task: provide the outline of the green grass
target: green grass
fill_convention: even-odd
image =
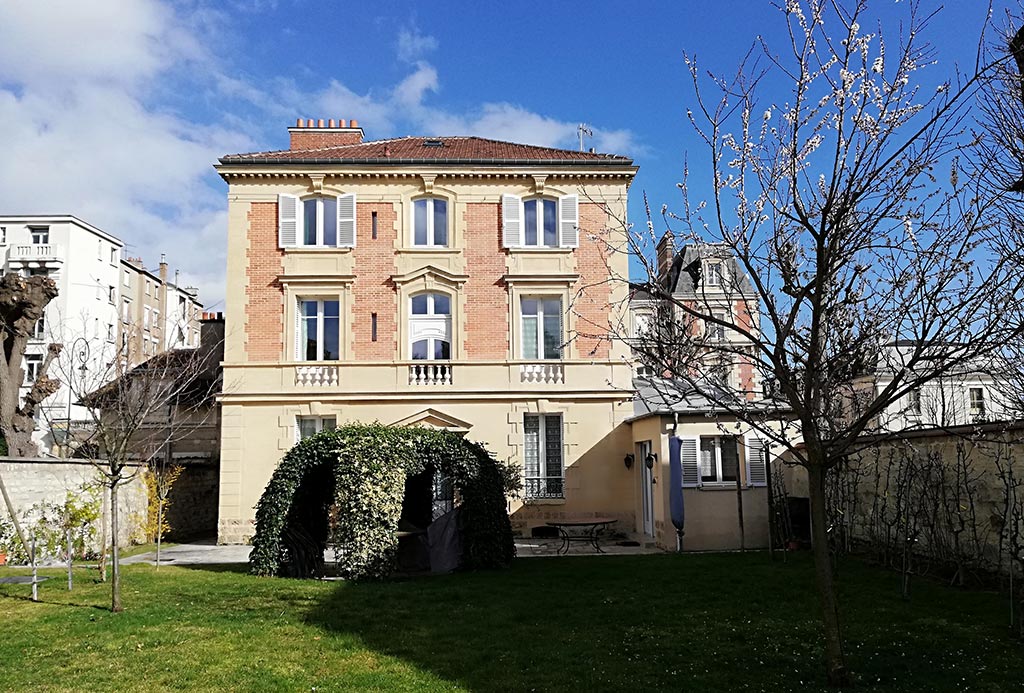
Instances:
[[[43,604],[29,602],[27,585],[0,585],[0,690],[50,690],[433,691],[806,691],[823,689],[818,622],[808,557],[801,554],[784,564],[759,554],[522,558],[509,571],[432,577],[370,585],[256,578],[227,569],[136,566],[124,567],[124,614],[105,612],[109,589],[82,571],[73,593],[66,592],[58,572],[40,588]],[[842,600],[850,663],[864,691],[1019,691],[1024,683],[1022,645],[1007,636],[1005,601],[997,594],[959,591],[918,580],[910,603],[900,600],[897,576],[850,561],[841,566]],[[25,572],[0,569],[0,576]]]

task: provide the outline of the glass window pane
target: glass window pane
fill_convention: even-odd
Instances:
[[[427,200],[416,200],[414,203],[414,236],[413,243],[417,246],[423,246],[427,245]]]
[[[538,334],[537,323],[538,319],[534,316],[530,316],[524,315],[522,319],[523,343],[523,359],[534,359],[538,358],[538,345],[537,340]]]
[[[428,357],[428,340],[420,340],[412,343],[411,355],[413,360],[426,360]]]
[[[302,316],[307,317],[316,317],[318,310],[318,301],[311,301],[305,300],[300,302],[301,304]]]
[[[560,315],[562,312],[561,303],[561,299],[545,299],[543,302],[543,312],[547,315]]]
[[[447,295],[441,294],[434,294],[434,307],[433,314],[438,315],[450,315],[450,299]]]
[[[435,340],[434,345],[434,359],[443,360],[448,360],[451,358],[450,351],[450,343],[443,340]]]
[[[715,438],[711,437],[701,437],[700,442],[701,479],[705,482],[713,482],[717,481],[716,459],[716,451]]]
[[[331,430],[335,430],[336,426],[336,417],[324,417],[322,420],[322,430],[328,431]]]
[[[428,311],[428,294],[423,294],[412,297],[412,314],[417,315],[426,315]]]
[[[561,417],[556,415],[547,415],[545,419],[545,475],[549,477],[562,477],[561,424]]]
[[[323,313],[325,317],[339,317],[340,302],[338,301],[326,300],[328,301],[323,301]]]
[[[318,360],[317,337],[317,321],[316,317],[312,317],[303,319],[304,333],[302,336],[304,346],[304,360]]]
[[[540,476],[539,448],[539,416],[535,415],[524,415],[524,472],[527,477],[536,477]],[[530,490],[528,485],[527,490]]]
[[[433,244],[439,246],[447,246],[447,201],[440,199],[435,199],[433,202],[433,234],[434,232]]]
[[[322,199],[323,205],[323,239],[322,244],[326,246],[337,246],[337,199],[332,197],[328,197]]]
[[[736,438],[731,436],[720,438],[722,473],[722,481],[727,481],[736,482],[738,473],[738,455]]]
[[[540,303],[537,299],[530,299],[524,298],[522,301],[522,313],[525,315],[537,315]]]
[[[324,345],[324,349],[323,360],[340,360],[339,339],[339,330],[340,322],[337,317],[325,317],[323,321],[324,331],[323,339]]]
[[[317,235],[316,231],[317,225],[317,199],[303,200],[303,209],[304,213],[303,218],[304,223],[303,230],[303,245],[317,245]]]
[[[555,200],[543,200],[543,207],[544,211],[543,216],[544,245],[549,246],[558,246],[557,233],[557,212]]]
[[[299,421],[299,425],[300,439],[305,439],[316,434],[316,419],[310,418],[301,418]]]
[[[551,359],[556,359],[561,358],[561,319],[559,314],[551,315],[545,314],[544,319],[544,334],[543,338],[544,348],[544,358]]]
[[[536,200],[529,200],[524,203],[524,244],[528,246],[535,246],[538,244],[537,235],[537,205]]]

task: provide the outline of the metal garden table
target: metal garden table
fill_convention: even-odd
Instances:
[[[559,555],[568,553],[571,542],[583,542],[588,543],[599,553],[604,553],[598,543],[598,538],[605,528],[616,522],[616,518],[602,517],[586,519],[550,521],[545,524],[557,529],[562,540],[562,546],[556,551]],[[569,530],[580,530],[577,534]]]

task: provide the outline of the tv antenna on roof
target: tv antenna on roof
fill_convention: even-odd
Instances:
[[[593,137],[593,130],[584,123],[580,123],[577,128],[579,140],[579,146],[581,152],[585,151],[584,136]]]

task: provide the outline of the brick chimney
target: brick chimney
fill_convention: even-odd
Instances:
[[[363,131],[356,120],[347,121],[343,119],[315,120],[298,118],[295,127],[288,128],[290,136],[290,150],[302,150],[344,145],[360,144],[363,140]]]
[[[666,232],[658,243],[656,248],[657,264],[657,273],[659,279],[667,277],[676,253],[674,234],[670,230]]]
[[[161,254],[160,259],[158,275],[160,279],[161,283],[166,283],[168,274],[168,264],[166,260],[166,254]]]

